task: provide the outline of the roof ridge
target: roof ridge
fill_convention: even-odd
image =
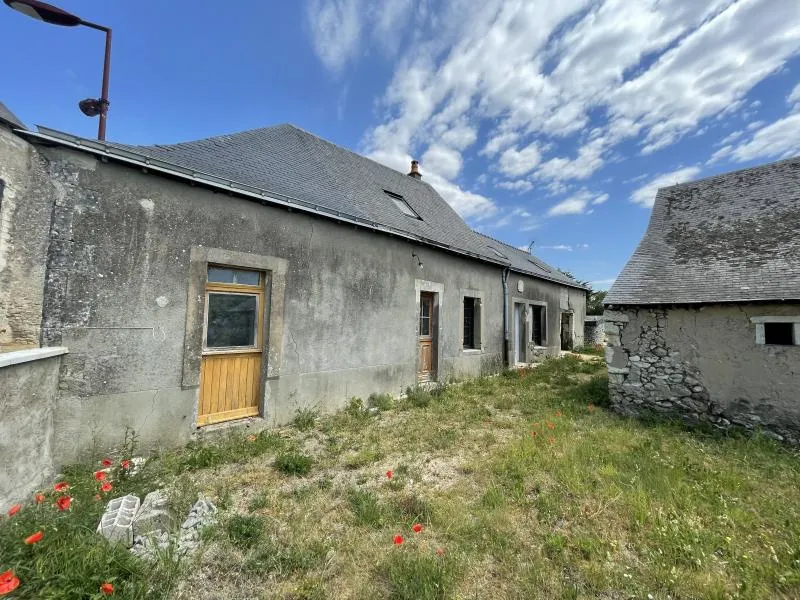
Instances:
[[[659,191],[662,190],[678,188],[691,186],[703,182],[708,182],[717,179],[727,178],[741,173],[758,171],[796,161],[800,162],[800,155],[790,157],[767,163],[745,167],[731,171],[728,171],[688,181],[659,188]]]

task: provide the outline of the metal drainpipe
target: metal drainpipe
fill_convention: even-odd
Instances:
[[[508,299],[508,292],[507,279],[510,271],[509,268],[505,268],[502,275],[503,293],[503,302],[504,306],[503,311],[503,326],[504,332],[503,355],[503,364],[508,365],[509,328]]]

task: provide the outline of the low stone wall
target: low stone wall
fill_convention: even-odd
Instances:
[[[765,355],[756,355],[754,333],[748,330],[749,320],[743,307],[726,307],[718,310],[645,308],[606,311],[604,315],[610,400],[614,409],[623,415],[644,416],[655,413],[679,419],[689,424],[708,423],[723,430],[738,427],[750,430],[758,429],[771,437],[794,444],[800,443],[800,420],[796,406],[792,369],[777,381],[775,372],[786,368],[786,362],[798,362],[794,347],[786,349],[790,354],[781,355],[779,350],[767,350]]]
[[[56,468],[53,452],[54,426],[54,413],[58,384],[61,356],[67,352],[67,348],[40,348],[0,354],[0,510],[5,510],[10,504],[29,497],[34,491],[51,482]]]

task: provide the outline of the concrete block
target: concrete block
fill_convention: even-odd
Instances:
[[[177,526],[177,519],[175,513],[169,505],[168,499],[165,493],[161,489],[148,493],[136,514],[133,521],[133,532],[135,536],[143,536],[150,533],[158,531],[170,532]]]
[[[108,504],[96,531],[111,541],[123,543],[129,548],[133,545],[134,537],[132,524],[135,516],[140,506],[140,501],[138,497],[133,495],[129,495],[111,500]]]

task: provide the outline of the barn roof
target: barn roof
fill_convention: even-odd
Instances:
[[[649,225],[642,240],[605,299],[606,305],[673,304],[800,300],[800,156],[789,159],[658,190]]]

